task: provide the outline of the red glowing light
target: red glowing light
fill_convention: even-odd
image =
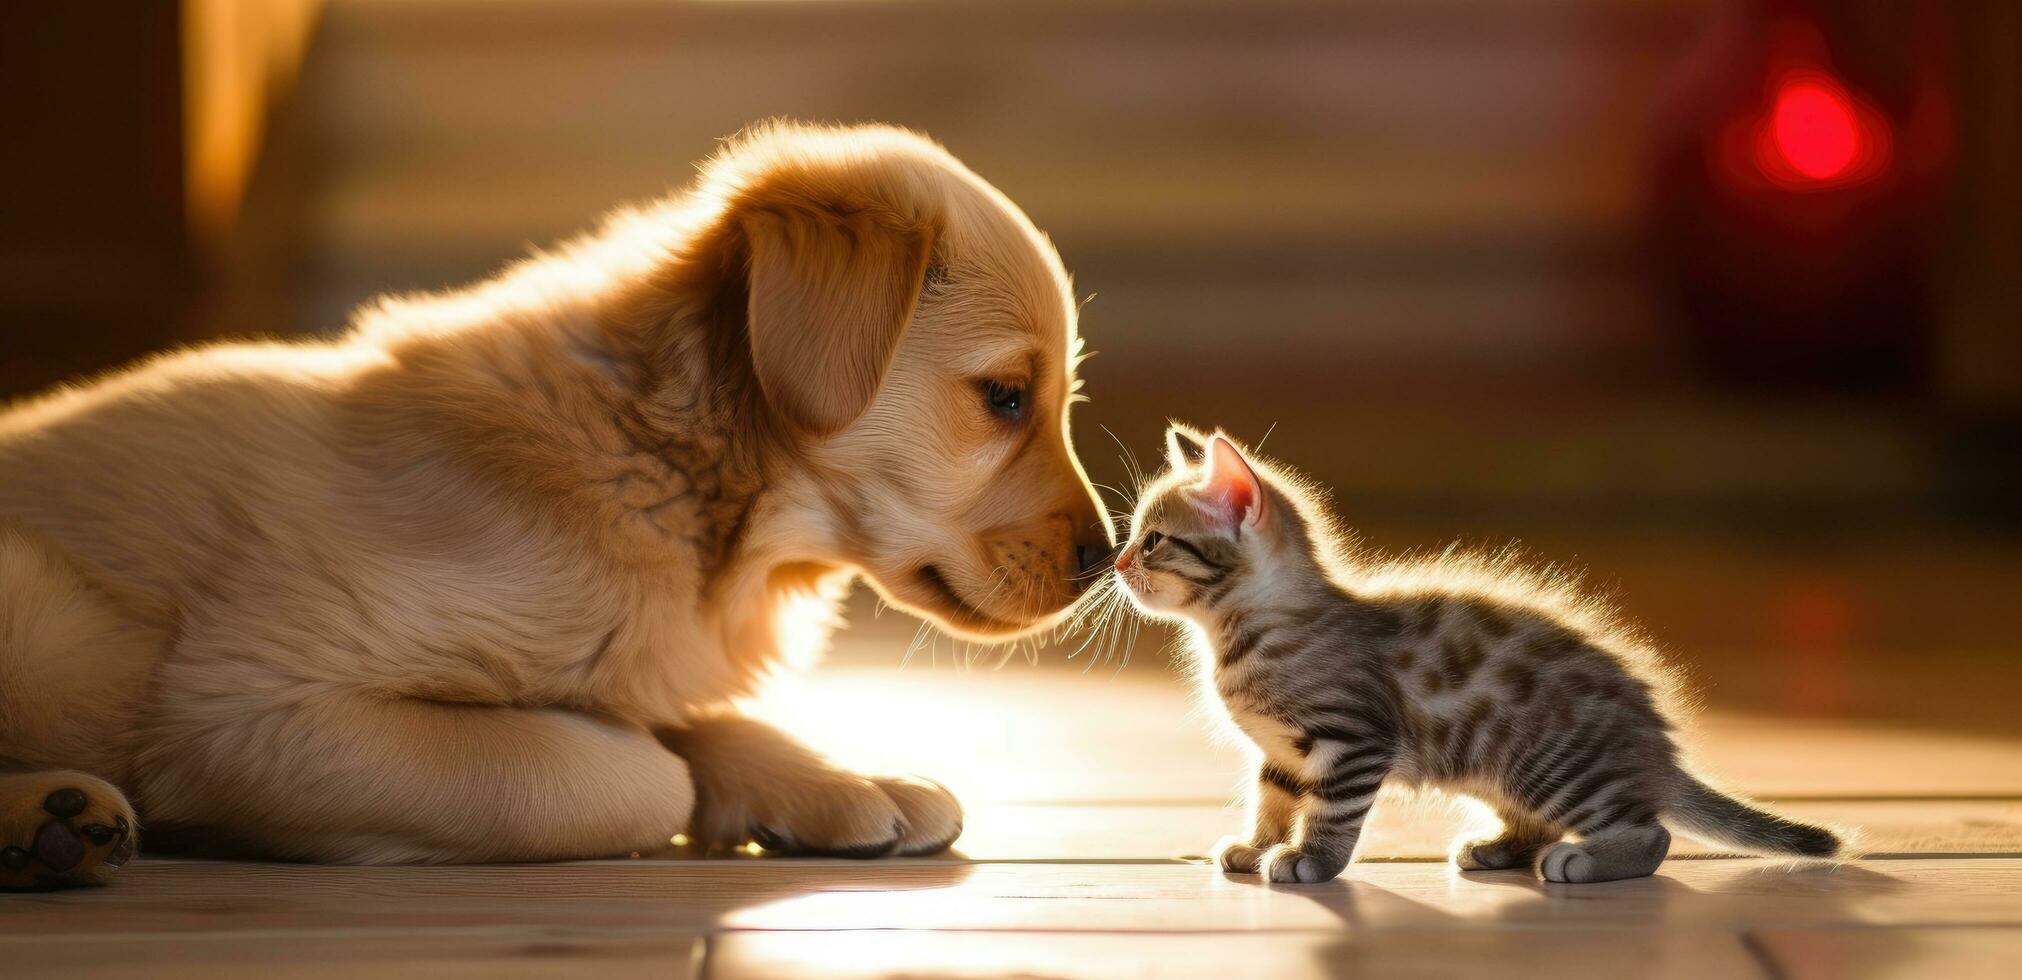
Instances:
[[[1792,169],[1805,176],[1817,180],[1830,180],[1845,173],[1861,154],[1861,135],[1853,107],[1842,92],[1821,82],[1805,80],[1786,84],[1776,96],[1771,123],[1776,149]]]
[[[1869,180],[1886,172],[1892,150],[1890,129],[1884,118],[1831,74],[1821,69],[1801,68],[1781,72],[1770,87],[1764,108],[1753,124],[1753,160],[1755,173],[1775,187],[1800,192],[1838,189]]]
[[[1805,67],[1775,74],[1755,115],[1738,120],[1729,131],[1727,171],[1741,187],[1764,182],[1775,188],[1803,194],[1860,185],[1888,173],[1895,146],[1888,120],[1827,71]]]

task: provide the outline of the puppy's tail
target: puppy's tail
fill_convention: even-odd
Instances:
[[[1840,837],[1831,830],[1790,820],[1713,789],[1688,774],[1681,774],[1683,792],[1665,815],[1681,828],[1697,836],[1752,852],[1829,859],[1839,854],[1843,845]]]

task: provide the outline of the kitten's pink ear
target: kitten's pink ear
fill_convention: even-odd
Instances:
[[[1261,482],[1239,450],[1225,437],[1216,434],[1207,450],[1207,473],[1200,492],[1201,502],[1229,528],[1243,523],[1254,527],[1265,518],[1267,496]]]

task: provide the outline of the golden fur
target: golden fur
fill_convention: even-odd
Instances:
[[[959,829],[959,808],[937,786],[858,777],[722,707],[787,655],[779,617],[810,593],[830,604],[857,573],[893,602],[967,635],[1006,636],[1046,623],[1082,591],[1075,545],[1107,547],[1107,530],[1066,431],[1078,342],[1070,284],[1050,244],[1009,201],[934,144],[901,130],[770,126],[730,143],[686,194],[612,217],[600,231],[466,290],[382,301],[333,342],[223,345],[172,355],[19,405],[0,416],[0,765],[0,795],[37,798],[81,770],[126,791],[154,840],[212,851],[349,862],[528,860],[610,856],[660,847],[694,820],[706,845],[761,835],[788,849],[864,854],[943,847]],[[1021,423],[993,414],[981,391],[990,382],[1022,387],[1030,413]],[[0,818],[0,846],[35,830]]]

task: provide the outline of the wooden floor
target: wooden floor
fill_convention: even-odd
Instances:
[[[1212,743],[1174,684],[1052,671],[830,671],[779,690],[755,707],[871,766],[912,768],[947,778],[970,803],[967,834],[947,859],[866,862],[748,858],[697,861],[675,851],[634,860],[517,867],[339,868],[142,859],[104,890],[0,898],[0,977],[434,976],[1204,976],[1481,975],[1750,977],[2014,976],[2022,959],[2022,741],[1714,715],[1699,725],[1696,754],[1707,769],[1793,813],[1857,831],[1863,859],[1833,866],[1722,858],[1685,841],[1655,878],[1599,885],[1545,887],[1522,873],[1459,874],[1442,860],[1447,840],[1483,817],[1467,803],[1444,799],[1385,799],[1357,864],[1333,884],[1286,887],[1220,874],[1197,857],[1237,819],[1224,805],[1242,764],[1233,750]]]

